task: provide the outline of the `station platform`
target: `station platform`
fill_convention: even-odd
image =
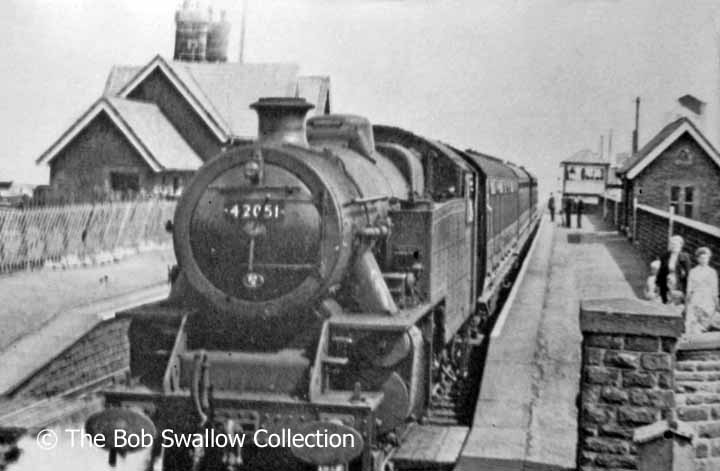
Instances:
[[[639,254],[626,238],[606,227],[599,216],[587,215],[582,218],[582,229],[561,227],[559,217],[553,223],[546,214],[518,279],[490,337],[489,347],[473,424],[455,470],[570,470],[576,468],[577,424],[576,400],[579,392],[582,338],[579,329],[579,301],[584,298],[611,298],[640,296],[648,271]]]
[[[132,255],[116,263],[60,270],[45,270],[18,272],[0,277],[0,383],[0,397],[20,382],[54,358],[104,319],[112,316],[118,310],[128,308],[143,302],[153,302],[165,297],[169,294],[168,268],[176,262],[172,251],[164,250]]]

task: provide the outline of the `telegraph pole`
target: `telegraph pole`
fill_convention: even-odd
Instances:
[[[242,63],[244,62],[244,54],[246,38],[246,22],[248,6],[248,0],[243,0],[242,6],[241,29],[240,33],[239,54],[239,62]]]
[[[633,132],[632,147],[632,152],[633,156],[638,151],[639,117],[640,101],[640,97],[636,97],[635,104],[636,104],[635,115],[635,128]]]

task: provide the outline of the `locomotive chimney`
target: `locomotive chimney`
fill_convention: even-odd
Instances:
[[[308,148],[306,133],[305,118],[308,111],[315,107],[303,98],[272,97],[261,99],[249,106],[258,113],[258,139],[261,143],[282,144],[291,144]]]

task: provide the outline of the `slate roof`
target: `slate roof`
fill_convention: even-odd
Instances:
[[[109,98],[108,100],[160,165],[166,170],[195,170],[201,166],[203,162],[187,143],[155,104],[116,98]]]
[[[582,149],[574,154],[569,158],[562,161],[561,164],[610,164],[605,160],[597,153],[589,149]]]
[[[692,124],[687,118],[682,117],[668,124],[636,153],[632,156],[618,169],[617,173],[621,175],[626,173],[634,167],[647,156],[659,145],[667,138],[671,135],[686,122]]]
[[[87,125],[104,111],[152,169],[156,171],[169,170],[195,170],[202,165],[202,161],[167,119],[155,104],[106,96],[95,102],[36,162],[49,164]]]
[[[117,65],[113,65],[106,81],[103,94],[109,96],[116,96],[124,86],[135,76],[139,73],[142,68],[141,66]]]
[[[633,179],[643,171],[651,163],[664,152],[664,150],[683,135],[688,134],[706,153],[715,164],[720,168],[720,154],[691,120],[686,117],[681,117],[667,125],[633,156],[618,170],[618,174],[623,175],[628,179]]]
[[[298,76],[299,68],[296,64],[274,63],[200,63],[168,61],[158,55],[148,64],[141,67],[117,66],[113,67],[106,82],[105,95],[126,97],[132,90],[130,84],[145,72],[153,69],[155,65],[161,64],[167,67],[205,111],[230,135],[243,138],[254,138],[257,133],[257,120],[256,113],[248,107],[259,98],[271,96],[302,97],[316,106],[309,115],[323,114],[327,100],[330,83],[329,76]]]
[[[295,96],[304,98],[311,103],[315,104],[316,108],[311,112],[316,115],[320,115],[324,113],[325,108],[330,106],[329,102],[330,80],[329,76],[298,76],[297,90]]]

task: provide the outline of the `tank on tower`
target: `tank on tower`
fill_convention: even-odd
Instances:
[[[206,61],[211,62],[227,62],[228,40],[231,27],[226,18],[226,11],[221,9],[219,21],[213,21],[211,16],[207,38]]]
[[[185,0],[181,9],[176,12],[176,32],[174,56],[174,60],[179,61],[205,61],[206,55],[209,21],[207,15],[201,11],[198,4],[192,7],[189,0]]]

